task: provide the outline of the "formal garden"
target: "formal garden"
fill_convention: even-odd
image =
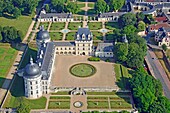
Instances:
[[[81,22],[69,22],[68,27],[69,30],[78,30],[78,28],[83,26],[83,23]]]
[[[56,23],[53,22],[50,27],[50,30],[61,30],[65,28],[65,23],[63,22],[54,22]]]
[[[54,40],[58,41],[56,40],[62,40],[63,36],[63,33],[59,32],[50,32],[49,35],[50,33],[50,37],[52,41]]]

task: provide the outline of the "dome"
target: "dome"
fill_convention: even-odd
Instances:
[[[35,62],[34,64],[32,59],[31,57],[30,64],[27,64],[26,68],[25,66],[24,76],[28,78],[33,78],[37,77],[41,75],[41,71],[39,67]]]
[[[38,33],[36,39],[41,40],[50,39],[50,36],[48,31],[44,30],[43,26],[40,31]]]

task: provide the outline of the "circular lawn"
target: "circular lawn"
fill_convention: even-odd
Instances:
[[[89,64],[83,63],[79,63],[81,64],[76,64],[71,67],[70,69],[70,73],[75,76],[80,77],[88,77],[94,75],[96,72],[96,68],[93,66]]]

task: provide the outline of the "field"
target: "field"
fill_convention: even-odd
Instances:
[[[22,102],[31,107],[31,109],[44,109],[45,107],[46,102],[46,98],[44,97],[39,98],[39,99],[32,100],[26,99],[24,96],[23,98],[24,94],[24,85],[23,81],[24,82],[22,77],[16,76],[15,76],[13,85],[12,86],[12,87],[3,107],[4,108],[8,107],[9,108],[15,108]],[[27,51],[25,56],[24,57],[24,62],[21,62],[20,69],[24,68],[29,61],[30,54],[33,58],[35,62],[36,58],[36,51],[32,49],[29,48]]]
[[[59,32],[51,32],[49,33],[50,35],[51,40],[62,40],[63,34]]]
[[[48,110],[49,109],[69,109],[70,107],[70,97],[66,96],[51,96],[49,102]]]
[[[1,44],[0,42],[0,57],[1,55],[0,59],[0,63],[1,61],[0,66],[0,88],[1,88],[6,77],[6,76],[8,73],[16,57],[17,53],[17,51],[15,49],[11,48],[9,44]]]
[[[65,28],[65,23],[63,22],[59,22],[55,23],[52,23],[50,29],[51,30],[61,30]]]
[[[6,26],[13,26],[17,29],[22,31],[25,37],[25,35],[31,23],[32,19],[32,17],[30,16],[21,16],[17,19],[9,19],[4,17],[0,17],[0,26],[3,26],[1,27]],[[22,40],[24,38],[23,36]]]

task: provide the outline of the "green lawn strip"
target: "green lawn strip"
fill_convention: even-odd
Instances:
[[[115,64],[114,67],[115,72],[116,76],[116,82],[118,86],[119,87],[124,90],[125,88],[125,86],[122,73],[121,69],[121,65],[119,64]]]
[[[88,7],[94,8],[94,3],[88,3]]]
[[[42,27],[43,26],[46,31],[48,28],[49,22],[41,22],[39,26],[39,30],[41,26]]]
[[[127,89],[130,89],[129,84],[129,78],[131,78],[130,74],[128,72],[127,68],[122,65],[121,66],[121,70],[123,78],[124,84]]]
[[[84,7],[85,7],[85,3],[80,3],[78,4],[77,5],[79,9],[80,9]]]
[[[70,99],[70,97],[66,96],[50,96],[50,99]]]
[[[65,23],[63,22],[54,22],[56,23],[52,23],[50,29],[51,30],[61,30],[65,28]]]
[[[15,77],[14,82],[10,91],[10,93],[7,98],[7,100],[6,100],[4,105],[3,108],[15,108],[22,102],[30,106],[32,110],[33,109],[44,109],[46,104],[46,98],[44,97],[42,97],[38,99],[33,100],[27,99],[24,97],[24,82],[22,77],[16,76]],[[19,68],[20,69],[24,68],[28,63],[30,58],[30,54],[33,58],[35,62],[36,61],[36,57],[37,51],[36,51],[32,49],[28,48],[27,52],[26,50],[26,56],[25,54],[24,59]]]
[[[93,9],[89,9],[87,12],[88,15],[92,15],[96,14],[96,11]]]
[[[100,96],[102,97],[98,96],[100,97],[96,96],[88,96],[87,99],[94,99],[107,100],[108,98],[109,97],[104,97]]]
[[[88,22],[88,26],[90,30],[97,30],[102,29],[102,23],[100,22]]]
[[[87,92],[87,95],[115,95],[117,93],[115,92]]]
[[[13,48],[9,47],[11,46],[7,44],[5,45],[1,44],[3,45],[0,45],[0,57],[1,55],[0,62],[1,62],[0,65],[0,88],[1,88],[5,80],[6,76],[8,73],[16,57],[17,53],[17,51]]]
[[[64,35],[60,32],[49,32],[51,40],[53,41],[54,39],[54,41],[57,40],[62,40],[63,36]]]
[[[69,22],[68,27],[69,30],[76,30],[80,27],[78,26],[82,27],[83,23],[82,25],[82,22]]]
[[[30,16],[20,16],[20,17],[16,19],[12,19],[8,18],[10,19],[4,17],[0,17],[0,24],[2,27],[7,26],[14,26],[16,29],[21,30],[24,35],[25,36],[28,29],[31,23],[32,19],[32,17]],[[24,38],[23,36],[22,39]]]
[[[133,106],[129,103],[125,101],[110,101],[111,108],[114,109],[131,109],[132,107]]]
[[[48,109],[70,109],[70,101],[49,101],[49,104]]]
[[[113,40],[113,32],[111,31],[109,32],[107,32],[106,35],[106,40]]]
[[[105,24],[105,28],[110,30],[114,30],[116,27],[118,30],[119,27],[118,22],[106,22]]]
[[[74,32],[70,32],[66,34],[66,40],[74,40],[74,37],[76,33]]]
[[[93,36],[93,40],[103,40],[103,36],[101,32],[96,31],[92,31]]]
[[[60,92],[52,93],[50,94],[52,95],[69,95],[69,92],[65,91],[58,91]]]
[[[87,101],[88,106],[86,107],[89,109],[108,109],[109,108],[108,101]]]

